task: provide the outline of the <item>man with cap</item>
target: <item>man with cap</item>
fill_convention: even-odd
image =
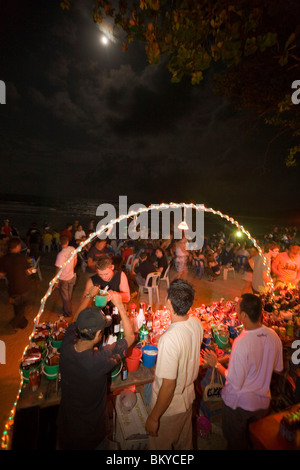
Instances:
[[[60,359],[61,389],[62,393],[58,421],[58,440],[59,448],[63,450],[105,450],[106,431],[105,426],[105,413],[107,393],[107,375],[126,357],[127,349],[134,343],[134,334],[119,293],[113,293],[112,301],[120,313],[124,331],[124,338],[111,345],[102,346],[101,342],[105,328],[109,325],[103,312],[98,307],[87,307],[75,314],[74,321],[68,327],[60,349]],[[99,288],[93,286],[90,290],[90,296],[95,296]]]

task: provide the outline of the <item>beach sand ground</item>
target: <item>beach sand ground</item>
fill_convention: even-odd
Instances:
[[[0,426],[1,436],[19,391],[20,383],[19,367],[24,350],[29,342],[29,337],[33,331],[34,319],[38,313],[42,297],[46,294],[51,280],[55,274],[55,269],[54,265],[56,253],[43,253],[41,261],[42,281],[35,274],[32,280],[32,299],[26,313],[29,323],[25,330],[19,330],[14,334],[9,333],[7,326],[13,315],[12,306],[8,304],[8,297],[5,280],[0,280],[0,339],[5,343],[6,351],[6,364],[0,364]],[[246,289],[246,282],[241,273],[236,273],[234,278],[231,272],[226,280],[220,278],[210,283],[205,275],[201,280],[194,277],[192,270],[188,276],[188,280],[194,285],[196,292],[194,306],[208,305],[223,298],[227,300],[231,300],[240,295]],[[61,304],[58,289],[54,289],[51,295],[47,300],[40,321],[56,321],[62,313]],[[73,310],[77,310],[88,275],[79,269],[73,295]],[[166,297],[166,284],[164,281],[160,289],[160,304],[154,304],[153,308],[159,308],[164,305]],[[130,301],[138,305],[139,301],[147,302],[147,294],[143,294]],[[208,441],[202,441],[205,445],[209,445]],[[171,270],[171,280],[174,275]]]

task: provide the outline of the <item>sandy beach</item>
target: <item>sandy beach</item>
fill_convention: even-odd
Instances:
[[[12,306],[8,304],[8,298],[5,280],[0,281],[0,338],[6,345],[6,363],[0,365],[0,422],[1,438],[5,426],[16,399],[20,385],[19,367],[24,350],[29,342],[29,337],[33,330],[34,319],[38,313],[42,297],[44,296],[55,273],[54,265],[56,252],[42,254],[41,267],[42,281],[35,275],[31,278],[32,286],[32,298],[26,314],[29,323],[25,330],[19,330],[14,334],[8,334],[7,324],[13,316]],[[246,282],[241,273],[235,273],[235,278],[231,272],[226,280],[220,278],[213,282],[207,280],[206,276],[200,280],[194,277],[192,270],[187,279],[194,285],[196,292],[194,306],[209,305],[213,302],[221,299],[230,300],[240,295],[246,287]],[[61,302],[58,291],[54,289],[51,295],[47,300],[44,311],[39,321],[56,321],[62,313]],[[73,310],[77,309],[88,275],[78,268],[77,279],[73,295]],[[166,282],[160,286],[160,303],[152,305],[154,309],[163,306],[166,298]],[[141,301],[147,302],[147,295],[143,293],[142,297],[136,297],[131,301],[137,304]],[[171,280],[174,275],[171,270]]]

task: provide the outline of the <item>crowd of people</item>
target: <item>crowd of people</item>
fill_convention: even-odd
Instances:
[[[20,303],[19,295],[28,298],[28,281],[24,274],[20,275],[16,256],[12,256],[12,251],[18,250],[19,255],[26,255],[26,277],[29,271],[46,252],[56,253],[55,265],[57,273],[78,246],[82,245],[81,249],[61,274],[57,283],[62,301],[63,316],[72,316],[71,298],[76,279],[76,271],[80,269],[88,274],[90,283],[99,270],[103,271],[101,263],[103,258],[105,267],[103,275],[105,280],[105,268],[110,272],[114,269],[114,284],[120,284],[128,299],[137,295],[140,287],[144,286],[149,274],[159,272],[162,278],[171,267],[173,277],[187,280],[189,272],[195,272],[197,263],[200,262],[206,277],[210,281],[214,281],[220,276],[223,268],[232,267],[238,271],[241,267],[246,274],[252,293],[260,293],[273,280],[284,283],[298,283],[300,274],[300,261],[299,244],[295,241],[298,233],[296,228],[275,228],[263,237],[263,255],[259,254],[253,244],[232,232],[226,237],[224,232],[220,231],[204,237],[204,243],[200,250],[187,250],[185,236],[178,240],[172,238],[151,240],[143,239],[132,240],[102,239],[97,237],[87,244],[87,239],[95,230],[95,220],[91,219],[86,227],[77,220],[73,223],[67,223],[60,231],[53,229],[49,223],[45,222],[41,230],[34,221],[29,227],[23,239],[6,218],[3,223],[0,236],[0,272],[8,281],[10,300],[16,311],[16,304]],[[13,325],[25,325],[25,321],[22,317],[20,322],[14,320]],[[20,315],[18,308],[18,312],[17,319]]]
[[[48,223],[41,232],[35,223],[29,229],[24,240],[9,231],[9,223],[4,225],[2,240],[6,240],[7,247],[0,259],[0,276],[7,276],[9,296],[15,312],[11,328],[25,328],[27,324],[24,314],[29,288],[28,278],[34,271],[27,257],[38,258],[46,247],[56,250],[55,261],[56,272],[61,271],[58,283],[64,315],[71,320],[60,349],[60,365],[62,393],[58,424],[59,449],[106,449],[105,413],[107,374],[126,357],[127,349],[134,344],[134,332],[124,307],[134,291],[145,284],[148,274],[158,271],[163,276],[170,265],[176,273],[167,291],[168,306],[172,323],[159,341],[159,352],[146,427],[150,450],[192,450],[192,406],[195,396],[194,382],[198,374],[201,343],[203,339],[203,327],[200,320],[187,315],[195,299],[195,288],[185,279],[195,260],[202,259],[208,279],[216,279],[223,266],[238,267],[238,256],[246,258],[246,267],[252,274],[252,293],[243,294],[238,305],[238,316],[245,329],[234,342],[227,370],[212,351],[203,355],[206,365],[217,369],[226,379],[223,395],[223,430],[229,449],[248,449],[247,428],[249,421],[267,414],[270,403],[270,384],[273,371],[281,372],[283,366],[281,342],[275,332],[262,325],[262,303],[258,295],[274,275],[278,282],[298,284],[300,277],[300,248],[293,237],[283,246],[273,239],[266,239],[262,255],[250,244],[235,241],[229,236],[227,240],[222,232],[205,239],[202,249],[192,252],[186,249],[186,239],[176,240],[104,240],[97,238],[86,244],[88,235],[96,229],[91,224],[87,231],[79,223],[66,225],[55,239]],[[107,320],[103,312],[94,306],[93,299],[100,289],[107,289],[108,308],[117,307],[123,323],[125,337],[108,346],[101,345]],[[78,266],[88,274],[84,291],[78,309],[73,313],[71,300]],[[74,253],[78,244],[83,244],[79,253]]]

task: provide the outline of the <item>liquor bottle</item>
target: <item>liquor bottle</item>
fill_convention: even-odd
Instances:
[[[109,306],[106,306],[103,311],[104,315],[105,315],[108,326],[105,328],[104,333],[104,342],[106,342],[109,336],[113,334],[113,330],[112,317],[111,315]]]
[[[149,337],[149,332],[146,325],[146,320],[144,320],[141,327],[140,328],[138,334],[138,340],[139,342],[144,341],[148,341]]]
[[[118,334],[117,339],[119,340],[124,338],[124,331],[122,321],[120,323],[120,330]]]
[[[145,322],[145,316],[143,306],[144,305],[140,304],[139,312],[137,318],[138,325],[138,329],[140,329],[143,323],[144,320]]]
[[[112,317],[113,333],[112,333],[114,336],[118,336],[120,330],[120,326],[121,318],[117,307],[115,307],[113,308]]]
[[[146,325],[149,332],[150,334],[153,330],[153,314],[151,305],[149,305],[147,309],[146,318]]]
[[[125,361],[124,359],[123,364],[121,371],[121,380],[123,381],[127,380],[128,372],[128,368],[126,363],[126,359]]]

